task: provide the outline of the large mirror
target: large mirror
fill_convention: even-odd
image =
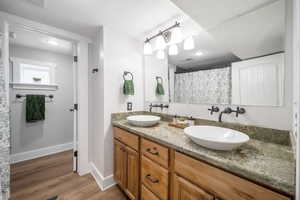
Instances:
[[[202,12],[201,3],[195,4],[193,9],[186,4],[182,4],[182,9],[192,17],[181,18],[179,27],[171,28],[162,34],[166,47],[160,51],[157,37],[146,42],[146,52],[148,44],[152,46],[152,55],[145,55],[146,102],[170,102],[186,104],[225,104],[267,106],[282,106],[284,98],[285,68],[286,25],[285,0],[278,0],[256,5],[243,5],[243,10],[230,17],[215,15],[214,11],[206,12],[206,18]],[[177,28],[181,30],[182,38],[180,42],[171,41],[177,32]],[[157,93],[157,86],[160,81],[164,88],[164,94]],[[232,12],[231,8],[223,7],[224,11]],[[173,27],[169,22],[164,28]],[[196,8],[200,12],[193,12]]]

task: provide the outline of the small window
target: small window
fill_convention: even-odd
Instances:
[[[17,58],[13,58],[12,61],[12,72],[13,70],[11,83],[15,89],[36,89],[55,90],[57,89],[57,85],[55,83],[55,64],[49,63],[45,63],[37,61],[30,60]]]

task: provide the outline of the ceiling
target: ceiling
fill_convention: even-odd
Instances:
[[[0,0],[0,10],[33,20],[80,34],[92,38],[96,32],[97,26],[104,25],[121,32],[128,34],[142,42],[146,37],[158,32],[161,29],[171,24],[176,20],[181,21],[184,35],[195,35],[196,49],[191,51],[184,51],[181,44],[179,47],[179,55],[169,58],[172,63],[180,66],[191,67],[195,65],[205,65],[215,62],[235,60],[238,58],[246,58],[260,55],[264,52],[273,52],[283,50],[284,42],[284,18],[285,14],[282,5],[285,0],[183,0],[129,0],[125,1],[115,0],[109,0],[109,3],[104,0]],[[200,49],[204,55],[196,57],[195,52]],[[192,58],[192,60],[186,61],[187,58]],[[23,34],[18,34],[20,39]],[[28,45],[33,43],[27,42]],[[271,19],[273,23],[269,23]]]
[[[27,2],[37,2],[37,0],[0,0],[0,10],[36,21],[77,33],[85,36],[92,37],[96,31],[96,27],[100,25],[105,25],[111,28],[128,34],[136,38],[143,39],[144,35],[155,27],[177,16],[183,14],[181,10],[174,6],[172,2],[168,0],[118,0],[88,0],[45,0],[45,8]]]
[[[57,38],[51,37],[47,35],[32,31],[30,31],[19,28],[14,27],[10,27],[10,31],[14,33],[16,37],[14,39],[10,38],[10,44],[18,45],[23,46],[49,51],[62,54],[68,55],[72,55],[73,53],[72,43],[68,41],[59,39]]]
[[[197,22],[205,29],[208,30],[214,28],[228,20],[235,18],[240,15],[256,9],[264,5],[277,1],[278,0],[219,0],[171,0],[172,2],[186,13]]]
[[[184,51],[180,45],[179,55],[175,56],[168,56],[171,63],[181,67],[189,68],[224,62],[250,58],[269,54],[285,50],[285,31],[286,27],[285,22],[285,0],[259,1],[238,1],[228,0],[215,2],[217,1],[186,0],[183,4],[182,1],[172,0],[188,13],[203,28],[195,38],[195,50],[191,51]],[[202,51],[204,55],[196,56],[195,54],[198,50]],[[213,15],[207,13],[214,13]]]

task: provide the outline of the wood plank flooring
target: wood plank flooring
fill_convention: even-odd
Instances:
[[[80,176],[77,174],[72,172],[72,151],[65,152],[53,155],[40,158],[11,165],[11,200],[47,200],[53,197],[58,196],[57,200],[128,200],[117,186],[115,186],[103,192],[99,188],[95,181],[91,175]]]

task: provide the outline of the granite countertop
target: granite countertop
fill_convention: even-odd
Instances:
[[[184,134],[183,130],[178,128],[168,126],[168,122],[160,121],[158,125],[146,128],[131,126],[125,119],[113,119],[113,125],[157,142],[194,157],[243,177],[273,188],[291,195],[294,195],[295,191],[295,165],[296,167],[293,151],[290,145],[281,145],[262,141],[254,139],[250,139],[250,141],[237,149],[229,152],[210,150],[196,144],[187,137]]]

